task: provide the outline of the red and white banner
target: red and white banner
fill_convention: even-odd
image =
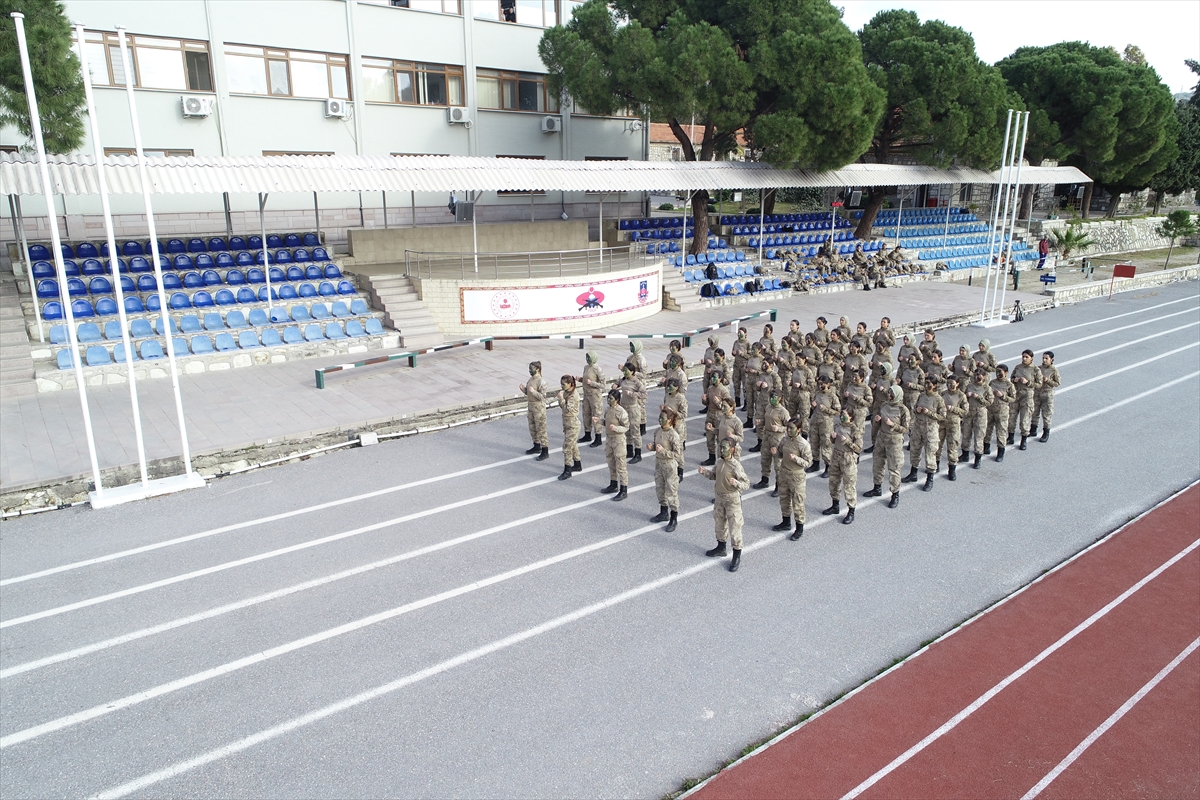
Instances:
[[[519,323],[572,320],[600,317],[661,304],[660,285],[660,272],[656,269],[614,278],[598,278],[594,280],[576,280],[545,286],[460,287],[461,319],[463,324],[496,323]]]

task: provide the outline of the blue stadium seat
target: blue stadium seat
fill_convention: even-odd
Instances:
[[[148,259],[142,256],[136,256],[129,259],[128,271],[134,273],[148,273],[154,271]],[[119,264],[118,268],[124,271],[123,265]]]
[[[146,308],[141,299],[136,296],[128,296],[124,298],[124,306],[127,314],[144,313]],[[157,294],[152,296],[157,300]]]
[[[212,252],[224,251],[229,249],[227,244],[224,239],[217,237],[213,237],[208,240],[207,249]]]
[[[352,283],[346,280],[342,280],[338,282],[337,289],[337,294],[346,295],[357,294],[357,291]]]
[[[102,339],[99,327],[94,323],[81,323],[77,329],[77,341],[83,344],[99,342]]]
[[[166,252],[173,255],[185,253],[187,250],[182,240],[173,238],[166,242]],[[159,252],[162,252],[161,247]]]
[[[211,332],[224,330],[226,326],[222,317],[219,313],[209,312],[204,315],[203,322],[205,330]]]
[[[274,324],[282,324],[290,321],[287,308],[283,306],[279,306],[277,307],[272,307],[269,314],[271,323]]]
[[[204,241],[198,238],[193,238],[188,241],[187,246],[187,251],[191,253],[205,253],[208,249]]]
[[[131,338],[142,338],[149,337],[154,335],[154,330],[149,320],[145,319],[136,319],[131,321]]]
[[[234,256],[230,253],[226,252],[221,252],[217,254],[215,261],[215,265],[220,268],[226,269],[234,266],[235,264]]]
[[[121,254],[127,256],[144,255],[146,251],[145,250],[140,242],[134,241],[125,241],[121,246]]]
[[[247,238],[246,243],[249,250],[261,250],[263,246],[262,238],[257,235],[252,235]]]
[[[120,281],[121,291],[124,293],[132,293],[137,291],[136,285],[133,279],[129,276],[125,275],[120,275]]]
[[[76,278],[69,278],[67,282],[68,294],[70,296],[80,296],[88,294],[87,286],[82,279]]]
[[[254,330],[244,330],[239,333],[238,341],[240,348],[247,349],[261,347],[257,334]]]
[[[195,256],[194,261],[195,267],[198,269],[210,269],[216,265],[212,256],[206,253],[201,253]]]
[[[162,345],[156,340],[148,340],[142,342],[139,347],[140,356],[144,360],[153,360],[166,357]]]
[[[54,277],[56,273],[55,268],[52,264],[47,261],[37,261],[32,264],[32,277],[36,280],[45,279]]]
[[[246,281],[250,284],[263,284],[266,280],[266,275],[262,269],[255,267],[246,271]]]
[[[211,353],[214,351],[213,345],[211,340],[208,336],[200,335],[191,337],[190,342],[191,352],[196,355]]]
[[[192,306],[191,301],[187,294],[183,292],[175,292],[170,297],[168,302],[169,308],[176,310],[188,308]]]
[[[214,296],[214,301],[217,306],[224,306],[235,305],[237,302],[236,297],[232,291],[228,289],[219,289]]]
[[[241,310],[234,310],[227,313],[226,318],[226,325],[231,329],[235,329],[249,327],[249,323]]]
[[[239,304],[246,304],[258,302],[257,296],[253,290],[247,287],[243,287],[238,290],[236,297]]]
[[[286,280],[284,271],[278,267],[271,267],[269,270],[269,276],[270,282],[274,284],[283,282]]]
[[[126,363],[126,354],[124,342],[117,342],[114,347],[113,354],[113,359],[114,363],[121,364]],[[132,360],[135,361],[139,360],[135,349],[132,349]]]
[[[322,247],[315,247],[312,252],[312,260],[314,261],[321,262],[328,261],[329,257],[327,251]]]
[[[77,299],[71,303],[72,314],[77,318],[92,317],[96,315],[93,307],[89,301],[82,299]]]
[[[304,247],[317,247],[320,243],[318,236],[314,233],[309,232],[303,235],[302,243]]]
[[[247,251],[241,251],[236,255],[235,262],[238,267],[246,267],[253,266],[255,262],[254,257]]]
[[[225,276],[225,284],[232,286],[238,286],[243,285],[247,282],[245,275],[241,270],[235,269],[230,269]]]
[[[277,331],[273,328],[267,328],[262,331],[261,342],[262,346],[269,347],[279,346],[283,344]]]
[[[308,251],[302,247],[293,251],[292,261],[295,263],[307,263],[312,260]]]
[[[105,323],[104,332],[104,338],[108,340],[119,340],[122,335],[122,331],[119,320],[111,320]],[[55,326],[51,330],[51,343],[56,343],[54,340],[54,328],[60,328],[63,326]]]
[[[181,357],[189,355],[188,341],[181,337],[173,337],[172,340],[175,357]]]
[[[51,279],[44,279],[38,282],[36,292],[39,298],[59,297],[59,290],[58,281]]]
[[[353,338],[361,337],[366,335],[365,331],[361,323],[356,319],[350,319],[345,324],[345,332],[346,336]]]
[[[311,313],[312,319],[320,321],[331,319],[332,317],[327,307],[324,303],[314,303],[311,307]]]
[[[247,249],[247,242],[243,237],[235,236],[228,240],[229,249],[232,251],[243,251]]]
[[[369,309],[365,301],[360,298],[356,298],[351,301],[350,310],[352,315],[361,316],[369,314]]]
[[[198,316],[193,314],[189,314],[181,316],[180,323],[180,330],[184,333],[196,333],[201,331],[202,327]]]
[[[278,291],[279,298],[283,300],[296,299],[298,295],[296,288],[289,284],[283,284]]]
[[[302,298],[310,298],[317,297],[318,295],[316,288],[310,283],[304,283],[299,286],[299,296]]]
[[[159,298],[158,294],[152,294],[147,296],[145,303],[145,311],[150,312],[157,312],[161,310],[160,298]]]
[[[289,248],[301,246],[302,240],[300,236],[294,233],[289,233],[284,236],[283,245],[284,246]]]
[[[194,264],[190,256],[181,253],[175,256],[172,263],[173,268],[177,270],[184,270],[193,268]]]
[[[309,313],[308,308],[302,305],[291,306],[289,310],[291,319],[296,322],[309,322],[312,318]]]
[[[248,318],[250,326],[259,327],[271,324],[266,312],[262,309],[251,309]]]
[[[90,276],[105,275],[105,270],[103,264],[96,258],[84,259],[80,267],[82,276]]]
[[[201,277],[204,285],[207,286],[215,286],[223,284],[220,275],[215,269],[210,269],[205,271],[204,271]]]
[[[330,322],[325,327],[325,334],[328,339],[334,340],[348,338],[340,322]]]
[[[200,288],[206,285],[204,280],[200,273],[193,271],[189,271],[183,275],[183,282],[184,288],[193,289]]]
[[[304,339],[310,342],[323,340],[326,338],[322,332],[319,324],[308,324],[304,330]]]
[[[346,305],[342,300],[333,302],[330,310],[334,317],[346,317],[351,316],[351,313]]]
[[[216,350],[220,352],[226,352],[238,349],[236,342],[231,334],[227,333],[218,333],[214,338],[214,345]]]
[[[62,349],[57,354],[56,359],[58,368],[62,370],[71,369],[73,366],[70,349]]]
[[[305,269],[305,277],[309,280],[320,280],[323,276],[323,269],[316,265],[311,265]]]
[[[323,281],[319,284],[318,291],[318,295],[325,297],[334,296],[338,293],[333,284],[328,281]]]
[[[287,268],[286,275],[286,280],[291,281],[300,281],[304,280],[305,276],[304,270],[302,268],[295,266],[291,266]]]
[[[177,274],[172,272],[163,273],[162,282],[162,287],[166,290],[173,290],[183,288],[182,282]]]
[[[287,250],[281,250],[276,251],[272,259],[274,263],[281,264],[285,264],[292,263],[292,258],[291,253]]]
[[[109,352],[104,346],[94,345],[86,348],[85,359],[88,366],[99,366],[110,365],[112,362]]]
[[[277,234],[268,234],[266,240],[266,247],[270,249],[276,249],[284,246],[283,238]]]
[[[109,316],[119,314],[119,308],[115,300],[110,297],[102,297],[97,299],[95,306],[95,311],[98,316]]]
[[[342,277],[342,274],[336,264],[332,263],[328,263],[324,269],[324,277],[331,279],[337,279]]]
[[[197,291],[192,296],[192,305],[197,308],[212,307],[214,304],[213,296],[207,291]]]
[[[376,317],[371,317],[366,320],[365,327],[365,332],[369,335],[381,335],[383,332],[382,324]]]
[[[96,245],[90,242],[82,242],[76,246],[75,251],[76,256],[80,258],[94,258],[98,257],[99,253]]]
[[[299,327],[295,326],[287,326],[283,332],[283,340],[285,344],[295,344],[304,341]]]
[[[50,250],[46,245],[40,244],[31,244],[28,249],[29,251],[29,256],[31,260],[40,260],[49,261],[51,258]]]

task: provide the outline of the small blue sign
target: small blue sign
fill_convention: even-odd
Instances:
[[[1040,281],[1046,284],[1056,283],[1056,276],[1052,274],[1047,274],[1039,277]]]

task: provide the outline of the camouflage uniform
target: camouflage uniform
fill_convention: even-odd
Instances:
[[[1060,386],[1061,378],[1058,368],[1052,365],[1048,366],[1044,365],[1038,366],[1042,374],[1041,388],[1035,393],[1032,428],[1036,428],[1040,418],[1045,433],[1049,431],[1053,417],[1055,389]]]
[[[879,426],[880,430],[873,453],[873,484],[881,487],[886,473],[891,492],[895,495],[899,491],[904,458],[903,453],[903,438],[911,423],[911,415],[908,409],[900,402],[890,398],[881,405],[879,413]],[[891,426],[887,425],[886,421],[891,421]]]

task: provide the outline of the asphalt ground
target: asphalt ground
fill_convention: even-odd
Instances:
[[[560,453],[541,463],[526,455],[526,421],[518,417],[400,440],[216,481],[205,489],[100,511],[73,509],[3,522],[0,533],[0,789],[6,797],[83,795],[294,796],[660,796],[714,771],[743,750],[836,698],[1200,477],[1200,291],[1190,282],[1044,312],[986,332],[998,357],[1013,365],[1023,347],[1055,350],[1063,377],[1050,441],[961,472],[955,484],[940,474],[928,495],[905,483],[899,509],[861,499],[856,524],[846,527],[819,513],[830,502],[825,480],[809,477],[807,534],[797,543],[770,532],[780,506],[764,492],[747,492],[743,568],[732,575],[702,552],[712,546],[711,485],[693,470],[706,453],[693,418],[679,529],[668,535],[655,523],[651,458],[631,468],[631,494],[622,504],[597,493],[608,480],[599,449],[583,448],[584,474],[559,483]],[[939,331],[943,351],[979,340],[979,329]],[[870,488],[868,457],[860,465],[859,493]],[[747,454],[747,473],[756,479],[758,454]]]

